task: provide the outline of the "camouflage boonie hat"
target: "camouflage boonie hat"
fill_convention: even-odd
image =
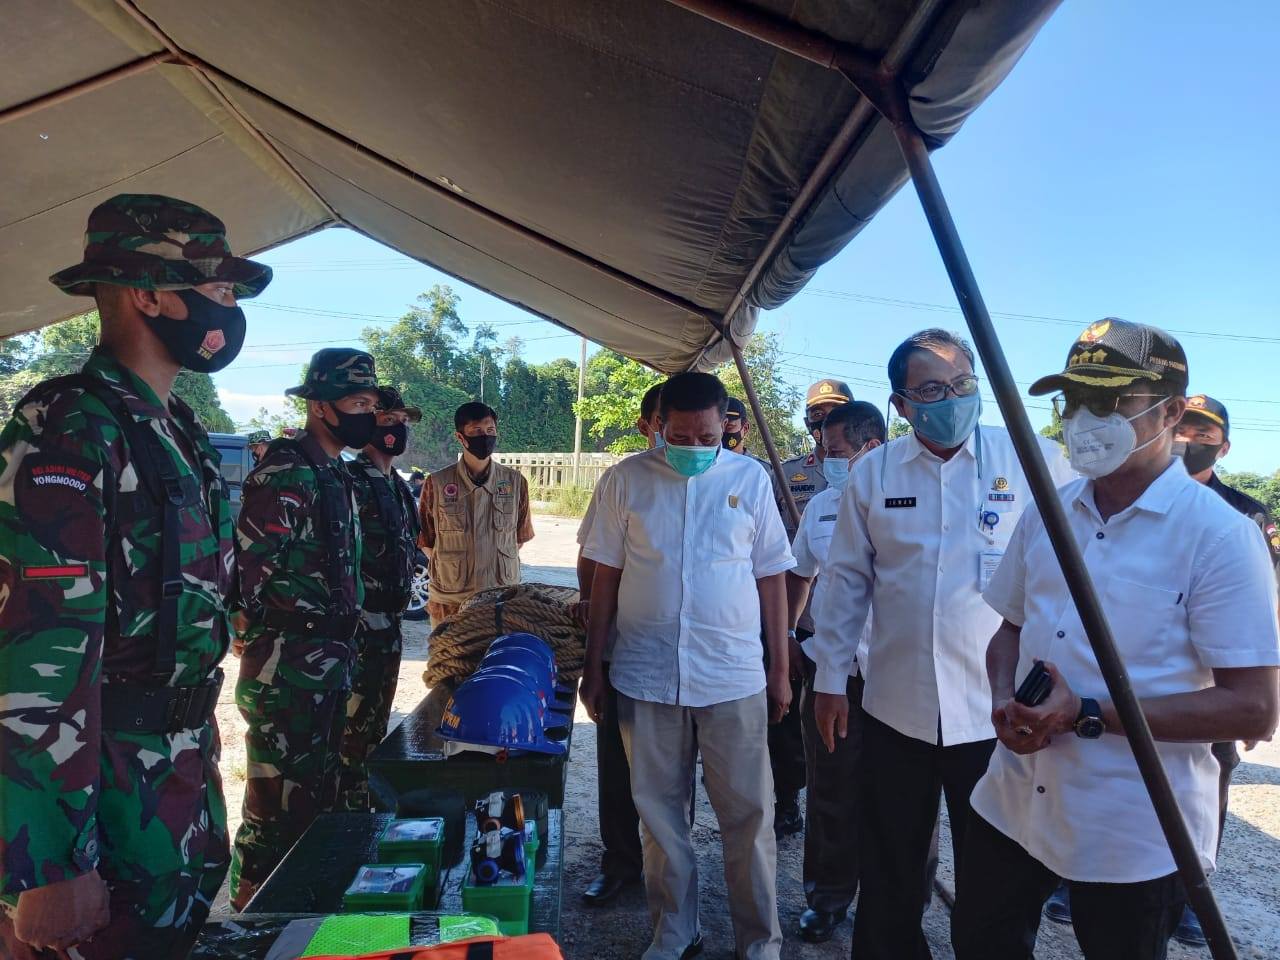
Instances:
[[[270,433],[266,430],[257,430],[248,434],[247,439],[248,445],[253,445],[261,443],[269,443],[272,439]]]
[[[388,412],[403,411],[406,415],[408,420],[412,422],[420,422],[422,418],[422,411],[418,406],[405,404],[401,392],[394,386],[384,386],[379,389],[379,407],[381,411]]]
[[[233,256],[226,238],[226,228],[220,219],[195,204],[161,195],[120,194],[100,204],[90,213],[86,230],[83,262],[53,274],[49,281],[70,295],[91,296],[97,283],[160,291],[184,289],[215,281],[233,282],[237,299],[250,298],[260,293],[272,279],[272,269],[265,264]]]
[[[310,361],[303,384],[286,389],[285,394],[313,400],[332,401],[357,392],[366,390],[379,393],[374,361],[368,353],[352,348],[326,348],[316,352]]]

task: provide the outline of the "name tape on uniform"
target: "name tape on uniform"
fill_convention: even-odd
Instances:
[[[893,498],[885,498],[884,504],[886,509],[901,508],[915,508],[917,505],[917,497],[895,497]]]

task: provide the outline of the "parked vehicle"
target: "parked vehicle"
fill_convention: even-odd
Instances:
[[[228,485],[233,521],[237,520],[240,511],[243,482],[253,467],[253,459],[247,443],[247,437],[238,434],[210,433],[210,441],[221,456],[221,472]]]

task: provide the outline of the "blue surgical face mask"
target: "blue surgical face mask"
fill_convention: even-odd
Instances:
[[[849,477],[850,467],[850,461],[842,458],[838,458],[828,455],[822,462],[822,472],[829,486],[839,490],[843,490]]]
[[[661,432],[655,432],[652,434],[654,441],[654,446],[657,448],[663,448],[667,445],[665,439]]]
[[[720,449],[719,445],[711,447],[695,446],[683,446],[668,443],[663,446],[666,460],[678,474],[690,478],[695,477],[710,468],[715,461]]]
[[[908,421],[920,435],[945,449],[951,449],[962,445],[974,431],[978,423],[981,411],[981,396],[976,392],[967,396],[951,397],[932,403],[923,404],[911,403],[912,414]]]

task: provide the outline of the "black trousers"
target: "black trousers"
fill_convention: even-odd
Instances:
[[[643,859],[639,828],[639,818],[632,797],[629,765],[620,732],[618,718],[618,693],[608,681],[609,664],[605,664],[606,698],[603,717],[597,728],[597,774],[599,830],[602,843],[601,873],[629,880],[637,878],[642,874]]]
[[[859,808],[858,777],[862,741],[861,704],[863,682],[861,677],[849,677],[846,691],[850,706],[847,738],[836,740],[834,753],[828,752],[818,732],[815,713],[813,685],[816,667],[806,656],[804,661],[805,679],[800,711],[802,723],[807,779],[803,885],[808,906],[814,910],[836,914],[847,913],[858,890],[859,876],[858,812]]]
[[[957,899],[952,918],[952,938],[956,960],[1032,960],[1043,904],[1060,879],[1024,849],[976,814],[970,817],[964,859],[960,862],[957,883]],[[1143,882],[1122,884],[1073,882],[1069,884],[1073,927],[1085,960],[1165,960],[1168,942],[1182,914],[1185,899],[1177,873]]]
[[[803,681],[793,677],[791,683],[792,707],[779,723],[768,726],[767,738],[776,800],[794,802],[806,784],[806,759],[800,705],[803,694]],[[764,645],[764,659],[766,671],[769,665],[768,648]],[[766,642],[762,634],[762,646]]]
[[[974,786],[987,769],[995,739],[950,746],[924,742],[901,734],[863,711],[863,771],[860,780],[862,806],[859,835],[862,891],[854,924],[852,947],[853,960],[929,960],[931,956],[921,925],[924,905],[920,896],[921,879],[925,874],[941,796],[945,795],[950,820],[955,861],[960,864],[965,856],[964,839],[971,811],[969,799]]]

